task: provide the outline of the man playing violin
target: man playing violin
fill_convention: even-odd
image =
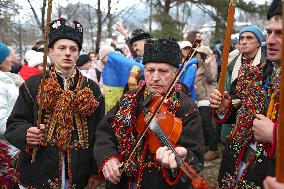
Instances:
[[[145,53],[143,57],[143,63],[145,66],[145,81],[140,82],[140,86],[134,90],[128,92],[123,95],[115,107],[109,111],[99,125],[96,132],[96,141],[93,150],[99,153],[93,153],[99,167],[99,172],[107,181],[107,189],[120,188],[149,188],[153,189],[160,188],[191,188],[191,182],[181,171],[176,160],[177,159],[187,162],[194,169],[200,171],[203,165],[203,133],[201,124],[201,120],[197,106],[189,97],[182,92],[179,84],[175,85],[171,94],[167,100],[169,105],[167,110],[182,122],[181,133],[176,144],[174,144],[177,157],[169,148],[162,145],[154,152],[150,152],[151,143],[147,138],[151,135],[147,133],[138,144],[136,144],[141,134],[136,128],[145,121],[145,117],[141,122],[141,115],[147,115],[149,106],[153,99],[153,95],[165,95],[174,79],[178,71],[178,67],[180,62],[180,54],[179,45],[174,41],[166,39],[151,40],[146,41],[145,48]],[[172,127],[172,125],[167,125],[167,127]],[[133,151],[134,146],[136,146],[135,150]]]

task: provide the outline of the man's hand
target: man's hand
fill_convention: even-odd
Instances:
[[[156,158],[159,163],[163,166],[167,168],[174,169],[178,168],[177,167],[177,163],[176,160],[175,155],[172,151],[165,146],[166,147],[160,147],[156,152]],[[175,150],[179,156],[184,162],[185,159],[187,154],[187,150],[183,147],[176,147]]]
[[[109,160],[105,163],[105,164],[102,170],[104,176],[106,180],[110,181],[111,183],[116,184],[121,181],[120,180],[121,174],[119,170],[120,163],[118,159],[114,158],[113,158]]]
[[[88,184],[87,189],[96,189],[97,187],[97,186],[101,185],[101,184],[104,180],[103,178],[97,175],[94,175],[90,176],[90,177],[88,181]]]
[[[274,123],[268,118],[263,115],[259,114],[256,114],[256,118],[253,121],[253,125],[252,129],[254,133],[254,135],[257,141],[264,143],[268,143],[272,144],[273,140],[273,135]]]
[[[116,31],[122,34],[123,36],[128,37],[128,34],[121,23],[117,23],[116,26]]]
[[[284,183],[281,183],[275,180],[277,179],[275,177],[271,177],[269,176],[267,177],[266,177],[263,183],[265,189],[284,189]]]
[[[36,127],[30,127],[27,131],[26,140],[27,138],[27,144],[34,145],[40,145],[41,139],[42,141],[43,134],[44,128],[45,130],[45,125],[41,124],[40,125],[40,129],[39,129]]]
[[[219,89],[213,89],[210,95],[209,99],[210,103],[210,107],[215,109],[219,109],[217,110],[224,113],[228,108],[230,104],[231,98],[228,93],[224,92],[224,96],[222,99],[222,94],[217,90]]]

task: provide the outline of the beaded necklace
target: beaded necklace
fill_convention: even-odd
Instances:
[[[0,189],[7,189],[13,185],[13,184],[18,183],[19,173],[14,169],[12,164],[12,160],[9,154],[9,147],[5,144],[0,141],[0,180],[1,186],[0,184]]]
[[[95,98],[91,89],[85,86],[85,79],[79,71],[76,70],[77,84],[73,92],[67,87],[68,79],[64,83],[66,89],[65,90],[61,88],[57,77],[57,73],[54,68],[50,73],[49,77],[45,80],[43,94],[43,110],[47,119],[45,124],[46,126],[42,143],[43,147],[49,144],[53,146],[58,146],[59,150],[59,169],[60,177],[53,182],[49,181],[50,185],[56,187],[57,185],[60,189],[61,184],[62,162],[66,153],[67,161],[67,172],[70,184],[72,188],[71,161],[71,149],[77,150],[79,148],[88,149],[89,145],[87,119],[95,110],[99,105],[99,103]],[[77,130],[78,140],[71,141],[75,129]],[[40,87],[37,98],[38,103],[41,92]]]
[[[238,94],[242,100],[242,106],[238,112],[236,125],[230,137],[231,144],[230,147],[232,150],[234,155],[235,169],[233,175],[226,173],[226,177],[222,179],[223,186],[229,186],[225,188],[258,188],[254,183],[243,179],[245,174],[246,174],[248,166],[261,154],[264,153],[268,155],[272,159],[268,144],[256,144],[256,151],[255,155],[250,158],[246,164],[246,168],[242,172],[237,182],[236,180],[239,170],[240,166],[245,150],[251,142],[254,144],[255,140],[253,136],[252,126],[252,122],[255,117],[256,113],[264,114],[274,122],[277,117],[277,113],[279,109],[279,104],[277,100],[279,93],[279,81],[280,69],[274,69],[274,71],[271,78],[266,79],[265,84],[262,83],[264,71],[265,64],[261,64],[260,66],[252,66],[249,64],[243,64],[240,70],[238,79],[239,78],[236,90]]]
[[[140,87],[129,93],[125,93],[119,102],[118,107],[118,111],[115,115],[111,125],[113,129],[118,142],[118,158],[123,161],[126,160],[137,140],[137,134],[136,130],[137,122],[137,117],[136,112],[139,105],[139,97],[143,96],[144,100],[149,94],[148,89],[144,86],[141,88],[145,87],[143,94],[136,92],[139,91],[143,91]],[[142,178],[142,170],[145,168],[155,168],[160,169],[159,165],[153,154],[148,152],[148,145],[144,139],[140,144],[132,157],[129,162],[129,166],[125,167],[125,172],[128,177],[134,177],[138,184],[139,189]],[[180,104],[175,91],[170,99],[169,99],[171,103],[168,110],[174,113],[180,108]],[[145,162],[145,160],[148,161],[150,162]]]

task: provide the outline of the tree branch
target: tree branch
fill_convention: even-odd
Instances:
[[[39,20],[38,16],[35,10],[30,1],[31,0],[27,0],[30,5],[31,8],[34,16],[36,20],[38,26],[41,30],[41,24]]]
[[[77,12],[78,8],[79,8],[80,2],[78,2],[75,6],[75,7],[72,12],[73,13],[69,14],[66,20],[69,21],[73,15]]]

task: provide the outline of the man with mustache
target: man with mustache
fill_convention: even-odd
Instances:
[[[146,40],[146,39],[150,39],[153,37],[150,34],[141,29],[135,29],[130,37],[129,43],[133,50],[136,55],[135,61],[142,63],[142,59],[144,55],[144,47]]]

